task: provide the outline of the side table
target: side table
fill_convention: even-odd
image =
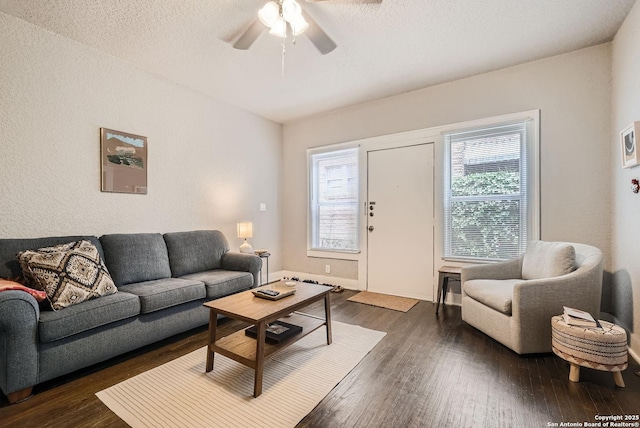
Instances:
[[[443,266],[439,268],[438,290],[437,292],[438,296],[437,299],[436,312],[436,316],[438,313],[441,300],[443,304],[443,306],[446,299],[446,295],[448,290],[448,285],[449,279],[460,281],[461,277],[461,267],[447,266]]]
[[[569,379],[573,382],[579,382],[580,366],[599,370],[612,372],[615,384],[619,387],[625,387],[621,372],[627,368],[628,364],[627,335],[623,328],[614,324],[600,320],[601,327],[585,327],[570,325],[565,322],[563,316],[559,315],[551,318],[552,334],[552,351],[561,358],[570,363],[570,370]]]
[[[266,259],[266,283],[270,282],[269,281],[269,258],[271,254],[268,251],[264,250],[256,250],[255,253],[258,256],[262,259]],[[262,277],[262,267],[260,270],[260,285],[264,284]]]

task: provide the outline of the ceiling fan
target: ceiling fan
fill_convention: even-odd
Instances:
[[[270,28],[269,33],[278,37],[285,38],[289,35],[297,36],[302,34],[306,35],[322,55],[328,54],[338,46],[313,19],[305,12],[296,0],[273,0],[266,3],[258,12],[258,16],[237,39],[232,46],[237,49],[247,50],[264,30]],[[383,0],[354,0],[358,3],[381,3]],[[318,2],[329,0],[306,0],[307,3]]]

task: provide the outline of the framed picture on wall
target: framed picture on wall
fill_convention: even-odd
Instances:
[[[101,191],[106,192],[147,194],[147,138],[142,136],[127,133],[101,127],[100,139],[101,143]]]
[[[636,142],[636,138],[640,129],[640,122],[634,122],[620,133],[622,157],[622,164],[623,168],[627,168],[635,166],[640,163],[639,154]]]

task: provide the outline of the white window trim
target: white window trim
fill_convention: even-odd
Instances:
[[[434,194],[437,206],[442,206],[443,199],[442,188],[438,184],[442,184],[443,176],[443,166],[442,162],[444,158],[442,134],[450,131],[487,126],[495,123],[522,120],[531,117],[531,127],[526,130],[532,137],[531,151],[529,155],[529,180],[533,185],[530,192],[531,199],[529,203],[529,231],[531,239],[540,239],[541,234],[540,221],[540,109],[521,112],[462,122],[430,127],[422,129],[360,139],[331,145],[315,147],[307,149],[307,180],[309,180],[309,153],[338,150],[356,147],[360,147],[360,197],[366,194],[366,152],[370,150],[407,145],[406,141],[411,139],[426,138],[436,142],[436,158],[442,160],[435,165],[436,183]],[[307,193],[307,257],[358,261],[358,272],[361,283],[366,284],[367,263],[366,256],[366,231],[360,230],[360,253],[337,253],[324,251],[310,250],[310,238],[309,223],[310,219],[309,204],[310,193]],[[436,228],[442,232],[434,236],[434,256],[444,261],[468,263],[472,260],[443,258],[444,242],[442,237],[444,225],[441,210],[437,210],[435,215],[436,221]],[[362,222],[364,210],[361,202],[360,208],[361,230],[367,225]],[[486,261],[473,261],[475,263],[483,263]],[[308,184],[307,192],[311,189]]]
[[[441,134],[454,131],[462,131],[465,129],[480,128],[493,125],[497,123],[504,123],[522,121],[527,121],[527,134],[531,134],[531,144],[527,145],[528,169],[528,182],[530,183],[527,219],[529,228],[529,236],[527,239],[533,240],[540,239],[541,234],[540,223],[540,116],[540,110],[532,110],[528,111],[492,117],[471,121],[452,124],[440,127]],[[444,257],[444,246],[442,249],[442,260],[454,262],[473,262],[477,263],[490,262],[490,259],[483,259],[460,257]],[[444,223],[442,225],[442,233],[445,234]],[[443,162],[447,161],[446,154],[443,158]],[[441,244],[445,245],[444,238]]]
[[[346,260],[358,260],[361,252],[361,241],[358,235],[358,245],[360,249],[355,251],[341,250],[337,250],[333,251],[312,249],[312,226],[311,228],[312,215],[310,205],[313,184],[311,175],[312,169],[311,156],[317,154],[362,147],[359,143],[350,142],[348,143],[341,143],[307,149],[307,210],[307,257]],[[360,227],[362,222],[362,209],[360,202],[358,204],[358,227],[356,227],[360,236]],[[359,154],[359,168],[358,177],[360,182],[362,175],[362,153]],[[358,190],[358,198],[361,198],[360,184]]]

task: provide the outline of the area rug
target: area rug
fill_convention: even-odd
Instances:
[[[362,291],[346,300],[350,301],[385,308],[403,312],[407,312],[420,301],[415,299],[382,294],[366,291]]]
[[[253,398],[254,370],[216,353],[213,372],[205,373],[206,346],[198,350],[97,393],[97,397],[117,415],[132,427],[293,427],[309,413],[378,343],[387,333],[333,321],[332,326],[333,344],[326,346],[326,329],[322,327],[266,360],[263,381],[263,393],[257,398]]]

